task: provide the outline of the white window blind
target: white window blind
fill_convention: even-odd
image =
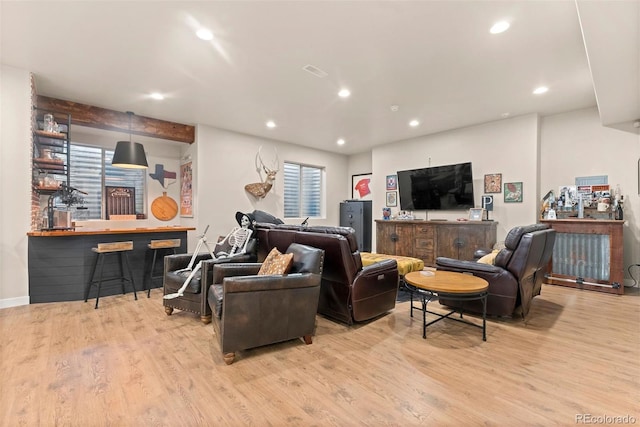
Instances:
[[[322,212],[322,183],[323,169],[316,167],[284,162],[284,218],[320,217]]]
[[[88,208],[88,219],[103,219],[104,194],[103,190],[105,186],[135,187],[135,207],[137,213],[145,213],[145,170],[117,168],[110,165],[114,150],[109,150],[72,143],[70,147],[70,185],[89,194],[82,196],[85,202],[84,206]]]

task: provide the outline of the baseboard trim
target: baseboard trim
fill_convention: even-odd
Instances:
[[[22,297],[10,298],[4,299],[0,299],[0,309],[13,307],[25,305],[29,305],[30,304],[30,300],[29,296],[24,296]]]

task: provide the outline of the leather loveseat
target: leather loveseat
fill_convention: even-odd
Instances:
[[[398,272],[396,260],[388,259],[363,268],[354,229],[347,227],[281,225],[261,223],[257,223],[254,228],[258,243],[258,261],[263,261],[271,249],[275,247],[281,252],[285,251],[292,242],[319,248],[325,250],[325,260],[322,275],[318,313],[327,317],[349,324],[370,320],[384,314],[395,307],[398,285]]]
[[[487,314],[499,316],[512,316],[516,310],[521,309],[523,318],[528,314],[532,299],[540,293],[543,280],[551,258],[555,241],[555,231],[545,224],[535,224],[526,226],[519,226],[510,230],[505,240],[505,248],[498,252],[493,265],[470,261],[462,261],[450,258],[438,257],[435,262],[438,270],[469,273],[487,280],[489,284],[487,303]],[[480,301],[465,301],[464,310],[481,313],[482,307]],[[456,308],[462,308],[462,303],[442,298],[439,303]]]

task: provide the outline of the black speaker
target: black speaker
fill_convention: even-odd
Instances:
[[[491,195],[483,195],[482,198],[482,208],[483,208],[487,211],[492,211],[493,209],[493,196]]]

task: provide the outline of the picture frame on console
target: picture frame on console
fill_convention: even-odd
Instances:
[[[469,221],[481,221],[485,220],[485,212],[486,212],[484,208],[470,208],[469,213]]]

